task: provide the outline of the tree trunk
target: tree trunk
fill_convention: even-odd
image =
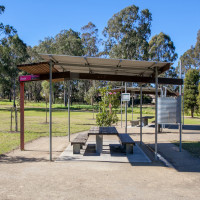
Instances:
[[[193,119],[194,115],[194,108],[191,108],[191,116]]]
[[[12,100],[12,92],[10,90],[9,99],[10,103]]]
[[[11,106],[11,121],[10,130],[12,133],[12,120],[13,116],[12,113],[13,109],[12,111],[13,108]]]
[[[13,105],[15,113],[15,129],[16,133],[18,130],[17,115],[17,109],[15,101],[16,99],[16,78],[14,77],[13,92]]]
[[[46,102],[46,124],[47,122],[47,100]]]

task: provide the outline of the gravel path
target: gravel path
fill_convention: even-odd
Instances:
[[[60,163],[56,162],[49,162],[49,138],[43,137],[25,145],[26,150],[22,152],[18,149],[11,152],[0,158],[0,199],[39,199],[43,200],[50,199],[88,199],[86,200],[95,199],[197,199],[200,195],[199,185],[200,185],[200,172],[177,171],[176,169],[163,166],[161,162],[153,162],[149,164],[112,163],[96,162],[64,162]],[[66,147],[68,143],[67,137],[55,137],[53,140],[53,158],[56,159]],[[178,140],[178,130],[166,130],[168,133],[160,133],[157,140],[161,143],[166,143],[173,140]],[[186,130],[183,135],[183,140],[200,140],[200,131],[191,131]],[[154,143],[154,130],[150,129],[144,128],[143,142],[148,143]],[[132,129],[128,129],[135,141],[139,140],[139,128],[131,128]],[[119,129],[120,132],[124,132],[124,129]]]

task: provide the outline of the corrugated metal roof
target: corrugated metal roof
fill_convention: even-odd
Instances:
[[[30,74],[36,74],[34,75],[44,74],[48,74],[49,72],[49,63],[47,62],[41,62],[39,63],[34,63],[28,64],[18,65],[17,67],[21,70],[25,71]],[[53,73],[58,72],[57,69],[53,68],[52,71]]]
[[[55,64],[54,63],[54,68],[59,72],[67,71],[79,73],[85,73],[102,74],[119,75],[142,76],[147,77],[151,77],[154,73],[154,68],[158,66],[158,74],[160,74],[169,69],[172,63],[164,62],[141,61],[133,60],[113,59],[89,57],[75,56],[62,55],[48,54],[40,54],[40,55],[47,63],[51,60],[53,60]]]

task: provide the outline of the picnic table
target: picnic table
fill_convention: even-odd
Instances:
[[[88,133],[88,137],[90,135],[95,135],[96,137],[96,151],[97,153],[101,153],[102,152],[103,140],[103,135],[114,135],[118,136],[118,132],[116,128],[114,127],[91,127]]]
[[[101,154],[102,150],[103,142],[103,135],[114,135],[118,136],[118,137],[123,148],[125,149],[127,155],[128,154],[133,153],[133,145],[135,145],[135,143],[131,137],[126,133],[121,133],[120,135],[115,127],[91,127],[91,128],[88,133],[88,137],[90,135],[95,135],[96,137],[96,152],[100,154]]]
[[[153,116],[143,116],[142,118],[142,122],[144,125],[144,126],[148,125],[148,119],[151,119],[155,117]],[[139,119],[140,119],[140,117],[136,118]],[[140,123],[140,125],[141,125],[141,124]]]

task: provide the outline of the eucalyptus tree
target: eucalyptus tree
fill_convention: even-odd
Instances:
[[[175,46],[169,35],[166,34],[162,32],[157,35],[153,36],[149,42],[149,58],[151,61],[170,62],[174,62],[177,58],[178,56],[176,52],[175,51]],[[171,67],[171,69],[165,73],[165,76],[170,77],[177,77],[176,71],[174,67]]]
[[[7,36],[11,36],[17,33],[16,29],[13,28],[15,27],[8,25],[4,25],[1,21],[0,23],[0,36],[1,38]],[[1,5],[0,6],[0,15],[1,15],[3,14],[5,10],[5,6]]]
[[[8,87],[9,85],[10,94],[12,94],[12,90],[18,77],[18,72],[19,72],[16,66],[27,60],[29,56],[27,52],[27,48],[25,43],[17,36],[19,35],[15,35],[13,36],[9,36],[11,37],[1,39],[0,46],[0,53],[1,57],[0,62],[0,83],[4,85],[4,84]]]
[[[52,37],[45,37],[44,40],[40,40],[39,43],[39,45],[34,47],[34,48],[38,53],[51,54],[55,54],[56,52],[55,43],[55,39]]]
[[[6,86],[3,86],[8,88],[10,93],[10,100],[11,102],[12,90],[13,92],[13,104],[15,111],[15,119],[16,125],[15,130],[17,131],[18,130],[17,123],[17,111],[15,102],[16,94],[16,85],[18,81],[18,70],[16,66],[21,63],[25,61],[28,57],[28,55],[26,45],[18,36],[19,35],[15,35],[13,36],[5,37],[1,39],[0,46],[0,53],[1,57],[0,62],[0,84],[4,85]]]
[[[181,57],[182,70],[184,74],[190,69],[197,69],[198,66],[197,61],[195,58],[195,49],[192,45],[190,49],[189,49],[185,52],[184,53]]]
[[[184,73],[188,72],[186,71],[190,69],[195,69],[200,70],[200,29],[197,34],[197,38],[195,46],[192,45],[190,49],[189,49],[185,52],[184,53],[181,57],[182,65],[182,70]]]
[[[46,105],[46,124],[47,122],[47,111],[48,113],[47,105],[49,101],[49,91],[50,87],[49,86],[49,82],[47,81],[43,81],[42,84],[41,96],[45,99]]]
[[[96,26],[91,22],[89,22],[89,23],[81,28],[82,35],[81,33],[81,39],[83,44],[84,50],[84,55],[91,57],[96,57],[98,53],[99,49],[98,47],[100,40],[98,38],[98,30]]]
[[[55,50],[57,54],[61,54],[75,56],[82,56],[84,53],[83,49],[83,45],[80,37],[80,33],[75,31],[71,29],[67,30],[63,30],[55,36]]]
[[[148,60],[148,40],[150,36],[151,32],[151,27],[152,15],[148,9],[146,9],[139,11],[139,7],[133,5],[127,7],[123,9],[119,12],[113,15],[111,19],[109,19],[107,25],[104,29],[103,34],[107,39],[105,42],[105,48],[104,52],[108,55],[113,58],[133,59],[140,60]]]

